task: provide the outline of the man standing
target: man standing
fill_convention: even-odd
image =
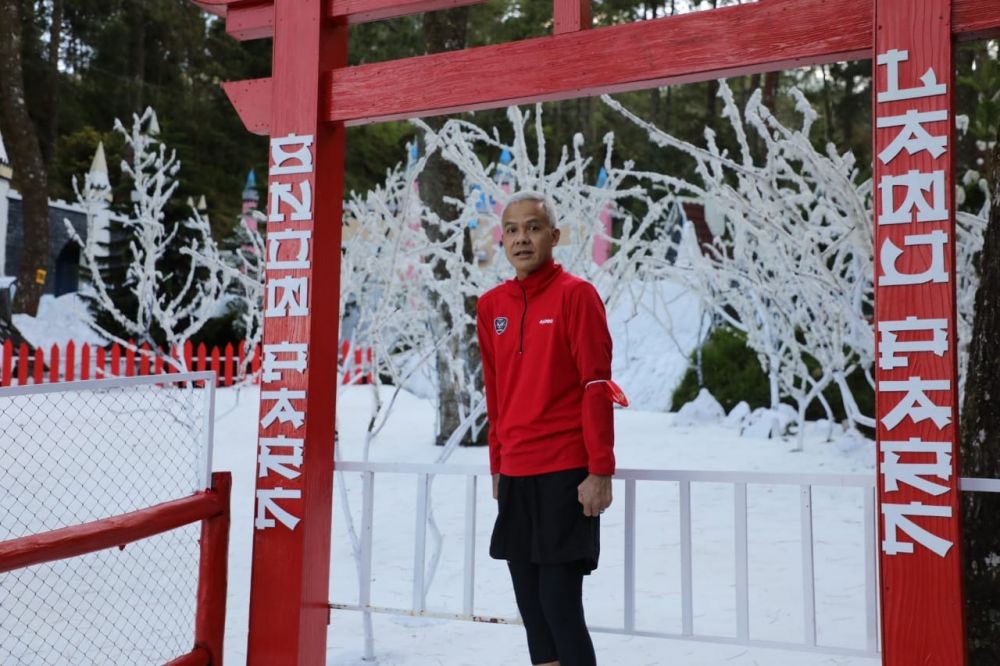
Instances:
[[[491,558],[507,560],[518,607],[525,626],[532,665],[591,666],[597,663],[585,621],[582,600],[582,579],[598,566],[600,514],[612,503],[611,476],[614,472],[611,364],[612,346],[603,304],[593,285],[567,273],[553,261],[552,252],[560,237],[554,205],[540,192],[521,192],[511,197],[502,215],[502,240],[505,253],[517,276],[486,293],[478,301],[477,329],[482,358],[489,424],[489,449],[494,498],[498,500],[498,514],[490,546]]]

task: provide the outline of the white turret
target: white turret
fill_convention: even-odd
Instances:
[[[85,180],[85,185],[87,198],[98,204],[93,213],[95,220],[93,241],[97,243],[96,255],[106,255],[109,250],[110,238],[110,204],[113,200],[112,192],[103,142],[99,142],[93,158],[91,166]]]
[[[6,151],[2,136],[0,133],[0,180],[5,180],[9,181],[12,177],[12,171],[9,158]]]
[[[106,158],[104,149],[103,142],[99,142],[97,149],[93,158],[89,173],[88,185],[95,190],[105,190],[103,198],[110,203],[112,200],[112,195]]]
[[[0,276],[6,275],[6,253],[9,210],[9,193],[11,188],[12,170],[4,144],[2,135],[0,135]]]

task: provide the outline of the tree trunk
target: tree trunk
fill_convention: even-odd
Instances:
[[[764,81],[762,97],[762,102],[772,113],[776,113],[775,107],[779,78],[779,72],[767,72],[764,77]]]
[[[478,348],[475,344],[475,298],[467,298],[464,303],[465,313],[473,324],[463,325],[455,319],[443,303],[437,303],[440,316],[441,334],[454,332],[454,327],[461,326],[461,330],[452,338],[451,343],[440,348],[436,360],[439,382],[438,424],[437,443],[441,446],[458,427],[461,421],[461,394],[459,384],[448,370],[449,359],[464,358],[468,369],[478,369],[481,364]],[[443,201],[446,196],[461,199],[463,195],[463,177],[457,168],[438,153],[429,158],[420,180],[421,198],[441,219],[452,219],[458,212]],[[423,23],[427,53],[465,48],[468,23],[468,6],[425,14]],[[471,265],[473,256],[470,230],[466,227],[462,240],[462,246],[453,249],[462,254],[466,265]],[[432,268],[436,279],[453,279],[446,266],[438,261]],[[435,243],[444,240],[444,236],[438,227],[428,226],[427,234]],[[426,123],[437,132],[446,121],[439,117],[425,118]],[[462,443],[483,443],[471,442],[467,436]],[[485,428],[480,439],[485,440]]]
[[[961,463],[963,476],[1000,478],[1000,410],[996,407],[1000,394],[1000,140],[992,148],[989,178],[992,203],[980,261],[980,286],[976,294],[975,311],[961,419]],[[1000,663],[1000,588],[1000,531],[996,528],[1000,512],[1000,493],[963,493],[964,550],[967,640],[971,666],[994,666]],[[970,271],[974,267],[960,267]]]
[[[14,173],[14,181],[23,198],[24,245],[17,277],[17,290],[13,305],[15,311],[35,316],[43,289],[48,260],[49,239],[47,170],[42,155],[37,133],[29,115],[25,97],[21,47],[21,24],[19,0],[0,0],[0,122]]]
[[[44,124],[40,130],[40,148],[47,167],[52,164],[58,125],[58,99],[60,46],[62,38],[63,10],[63,0],[52,0],[51,21],[49,28],[49,38],[45,100],[48,110]]]
[[[145,57],[146,15],[144,3],[140,2],[126,4],[131,12],[132,59],[131,57],[133,86],[132,93],[132,108],[134,112],[142,114],[143,110],[145,97]]]

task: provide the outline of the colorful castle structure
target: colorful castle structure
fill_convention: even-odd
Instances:
[[[85,210],[79,205],[60,200],[49,200],[49,252],[47,260],[38,277],[45,280],[43,293],[57,296],[77,291],[79,287],[80,249],[67,231],[66,222],[70,223],[81,239],[87,240],[87,220]],[[12,282],[18,273],[22,261],[24,232],[22,195],[13,187],[13,170],[0,135],[0,240],[0,279],[6,286]],[[110,221],[116,217],[110,210],[111,194],[103,145],[99,144],[94,156],[90,171],[91,183],[106,190],[105,204],[98,214],[97,233],[102,235],[96,240],[104,246],[110,241],[109,232]]]

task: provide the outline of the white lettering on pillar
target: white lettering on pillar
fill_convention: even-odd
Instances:
[[[893,504],[883,503],[881,507],[884,518],[884,539],[882,543],[883,552],[888,555],[914,552],[914,543],[920,544],[941,557],[945,556],[953,543],[934,534],[912,521],[910,516],[948,518],[952,518],[951,506],[927,505],[920,502],[912,502],[908,504]],[[899,531],[914,541],[898,541]]]
[[[917,170],[909,170],[907,174],[898,176],[888,175],[882,177],[879,187],[882,198],[882,212],[879,217],[878,224],[905,224],[913,222],[913,212],[916,211],[916,222],[925,222],[948,221],[950,212],[945,205],[945,174],[943,170],[937,170],[931,173],[923,173]],[[898,208],[894,208],[894,194],[897,187],[905,188],[904,200]],[[927,200],[925,193],[931,194],[931,203]]]
[[[285,220],[285,215],[281,211],[280,206],[282,202],[290,205],[293,209],[290,220],[297,221],[307,221],[312,219],[312,209],[311,186],[309,180],[303,180],[297,184],[299,188],[299,195],[292,194],[294,184],[271,181],[269,185],[270,204],[268,222],[280,222]]]
[[[912,234],[904,237],[904,245],[908,247],[931,246],[931,258],[930,265],[924,271],[916,273],[904,273],[899,271],[896,266],[896,262],[902,255],[904,250],[895,245],[890,238],[886,238],[882,245],[879,255],[879,263],[883,273],[879,280],[879,286],[910,285],[929,283],[947,283],[949,278],[945,263],[945,249],[948,242],[948,235],[943,230],[938,229],[926,234]]]
[[[278,278],[268,278],[267,283],[265,317],[295,317],[308,316],[308,281],[306,277],[285,276]]]
[[[911,109],[899,116],[878,117],[875,125],[879,128],[898,127],[902,128],[893,140],[877,155],[884,165],[892,161],[904,148],[910,156],[925,150],[935,158],[942,155],[946,150],[948,135],[932,135],[924,128],[923,124],[948,120],[948,110],[922,112]]]
[[[257,505],[255,524],[255,529],[266,529],[276,526],[276,521],[290,529],[294,529],[301,520],[277,504],[279,499],[301,499],[301,489],[285,489],[281,487],[258,489],[256,493]]]
[[[887,91],[878,91],[877,98],[878,103],[927,97],[945,94],[947,89],[946,85],[937,83],[937,78],[933,68],[929,68],[920,78],[922,86],[911,88],[900,88],[899,81],[899,64],[909,59],[909,52],[905,50],[891,49],[877,56],[877,65],[886,66],[887,80]]]
[[[275,137],[270,140],[271,157],[273,164],[269,171],[269,176],[304,173],[311,173],[313,169],[313,164],[311,148],[313,141],[313,135],[297,135],[292,133],[282,137]]]
[[[260,454],[258,458],[258,477],[264,478],[272,471],[287,479],[297,478],[301,473],[299,469],[292,469],[301,467],[303,460],[302,453],[303,439],[280,437],[262,438],[260,442]],[[275,453],[275,449],[289,449],[290,453]]]
[[[890,305],[879,309],[895,319],[877,321],[879,372],[909,369],[907,373],[931,374],[932,380],[914,376],[896,382],[878,377],[880,424],[896,438],[883,440],[884,430],[879,431],[879,471],[882,479],[880,503],[883,520],[882,552],[888,556],[914,553],[917,545],[944,558],[954,543],[935,534],[935,530],[950,534],[951,505],[935,505],[911,500],[914,493],[949,503],[956,478],[953,441],[926,441],[916,435],[931,423],[945,440],[952,432],[945,429],[953,425],[955,392],[950,370],[943,361],[955,336],[948,292],[952,279],[949,273],[952,210],[948,153],[951,129],[948,84],[939,82],[935,69],[924,64],[925,52],[917,51],[912,63],[910,51],[892,48],[876,54],[877,80],[884,80],[884,89],[876,91],[877,161],[875,165],[877,189],[877,298]],[[933,102],[904,105],[901,101],[934,98]],[[936,403],[929,394],[933,393],[943,404]]]
[[[904,320],[878,322],[879,342],[879,367],[884,370],[909,366],[909,358],[903,354],[922,352],[932,353],[941,358],[948,351],[947,319],[921,319],[915,316],[909,316]],[[898,341],[898,334],[902,332],[915,332],[917,331],[932,333],[930,339]]]
[[[276,230],[267,232],[268,252],[266,266],[266,270],[282,270],[305,269],[311,268],[308,259],[311,230]],[[279,256],[282,248],[282,243],[297,243],[295,250],[294,259],[279,260]]]
[[[951,413],[952,409],[950,405],[937,405],[926,395],[926,391],[949,391],[952,383],[948,380],[923,380],[919,377],[912,377],[902,381],[879,381],[878,386],[879,391],[886,394],[897,392],[905,393],[903,398],[880,420],[891,431],[908,416],[915,424],[929,418],[939,430],[951,423]]]
[[[292,343],[286,341],[279,343],[263,344],[262,382],[267,383],[281,380],[282,371],[289,370],[299,373],[304,373],[307,366],[307,343]]]
[[[270,140],[270,153],[268,222],[310,222],[313,218],[311,175],[314,171],[313,136],[292,133]],[[275,277],[268,275],[265,293],[265,317],[308,317],[309,275],[290,275],[287,271],[310,269],[310,229],[268,228],[266,271],[285,271]],[[304,437],[294,438],[279,435],[259,438],[258,476],[262,479],[274,476],[297,481],[302,475]],[[268,328],[262,350],[262,384],[287,382],[290,373],[306,373],[308,339],[271,342],[274,328]],[[277,423],[299,431],[306,423],[306,390],[281,389],[261,391],[262,417],[260,421],[261,431]],[[292,500],[302,500],[301,488],[279,487],[257,489],[256,529],[269,529],[279,524],[293,530],[301,519],[290,511]],[[302,335],[302,327],[289,327],[289,336]],[[276,181],[275,176],[302,175],[285,182]]]
[[[883,457],[881,464],[881,472],[884,477],[885,491],[898,491],[900,482],[934,496],[938,496],[949,491],[949,486],[926,480],[923,476],[933,476],[945,481],[951,479],[952,469],[951,442],[926,442],[917,437],[913,437],[906,441],[883,441],[878,444]],[[901,454],[925,454],[933,457],[933,462],[901,462]]]
[[[261,420],[261,427],[266,428],[276,421],[282,423],[291,423],[295,429],[301,427],[305,420],[305,412],[297,409],[292,403],[294,399],[304,401],[306,397],[306,391],[292,391],[286,388],[282,388],[276,391],[261,391],[261,402],[271,401],[275,403]]]

